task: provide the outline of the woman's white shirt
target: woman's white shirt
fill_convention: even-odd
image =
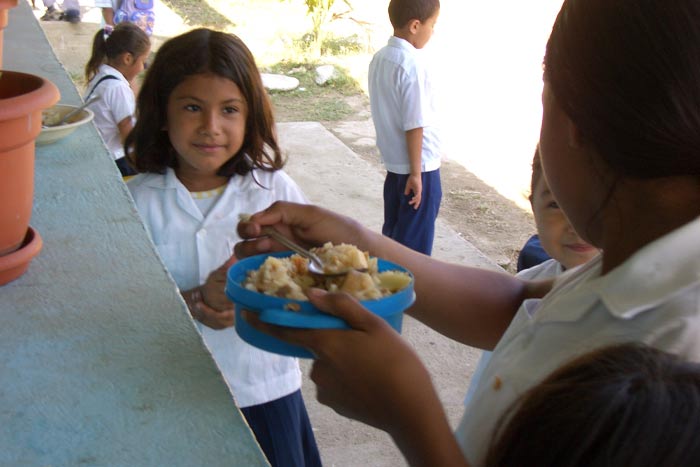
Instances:
[[[455,434],[467,459],[476,465],[482,464],[496,424],[500,417],[517,398],[565,363],[588,351],[608,345],[632,341],[645,343],[659,349],[679,355],[694,361],[700,361],[700,250],[700,217],[646,246],[608,274],[601,276],[602,257],[596,258],[579,268],[560,276],[551,292],[541,300],[525,300],[496,348],[470,403]]]
[[[267,207],[275,201],[282,200],[304,203],[309,202],[296,184],[284,171],[268,172],[254,170],[254,175],[262,187],[257,184],[251,175],[232,177],[218,201],[205,216],[198,209],[191,195],[176,177],[173,169],[167,169],[166,174],[140,174],[127,182],[141,217],[164,263],[180,290],[188,290],[204,283],[210,272],[222,265],[233,253],[233,247],[240,239],[236,230],[240,214],[254,213]],[[301,386],[301,374],[297,359],[269,353],[249,345],[240,338],[233,327],[222,330],[214,330],[197,322],[197,326],[231,389],[239,407],[246,407],[272,401],[298,390]]]
[[[87,107],[94,112],[94,123],[104,142],[115,160],[124,156],[124,151],[118,126],[119,122],[128,117],[132,117],[132,124],[135,123],[134,115],[135,111],[135,96],[128,82],[121,72],[106,64],[99,66],[98,72],[88,85],[83,99],[95,88],[91,95],[100,95],[99,99]],[[106,79],[95,86],[101,78],[111,75],[118,79]]]
[[[527,269],[520,271],[515,276],[524,280],[545,280],[557,277],[564,272],[563,267],[556,259],[549,259],[539,264]],[[490,363],[493,352],[489,351],[482,351],[481,355],[476,368],[471,377],[467,393],[464,402],[465,406],[469,404],[473,398],[477,388],[485,370]]]

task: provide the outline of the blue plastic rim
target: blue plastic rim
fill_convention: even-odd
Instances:
[[[227,272],[226,296],[235,303],[235,329],[243,340],[254,346],[267,351],[284,355],[305,358],[313,358],[312,354],[305,348],[290,344],[254,329],[241,317],[241,310],[245,309],[258,313],[261,320],[273,324],[290,327],[320,329],[350,329],[342,319],[324,313],[313,306],[307,301],[301,301],[270,296],[249,290],[241,285],[246,278],[249,271],[258,270],[268,256],[281,257],[291,256],[293,252],[289,251],[254,256],[238,261]],[[361,302],[367,309],[380,316],[398,332],[401,333],[403,313],[416,299],[412,280],[407,287],[393,295],[377,300],[367,300]],[[378,271],[396,270],[407,272],[413,279],[413,275],[405,268],[389,261],[378,259]],[[291,311],[285,307],[290,304],[297,304],[300,311]]]

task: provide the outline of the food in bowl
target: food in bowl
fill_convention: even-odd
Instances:
[[[39,146],[50,144],[60,140],[74,132],[79,127],[93,120],[94,114],[90,109],[84,108],[72,115],[62,124],[58,124],[62,118],[78,108],[77,106],[60,104],[57,104],[52,107],[42,111],[42,129],[36,140],[36,144]]]
[[[310,250],[320,257],[328,269],[349,270],[348,274],[333,277],[313,275],[308,269],[308,259],[296,254],[286,257],[268,257],[258,269],[249,272],[242,284],[246,289],[272,296],[297,300],[307,300],[306,292],[310,287],[319,288],[333,292],[346,292],[360,300],[375,300],[394,294],[408,286],[412,279],[407,272],[396,270],[378,271],[377,258],[373,258],[353,245],[345,244],[334,245],[328,242],[321,247]],[[368,270],[358,273],[357,269]]]
[[[63,114],[60,108],[52,107],[53,108],[46,109],[42,111],[42,127],[50,127],[57,126],[62,118]]]
[[[287,327],[307,329],[350,329],[349,325],[342,319],[323,312],[315,307],[305,296],[299,299],[283,298],[258,291],[253,284],[243,285],[251,279],[251,272],[259,271],[264,263],[270,258],[287,258],[294,255],[289,251],[252,256],[242,259],[231,266],[227,272],[225,292],[227,296],[235,305],[235,328],[239,336],[248,343],[264,350],[284,355],[306,358],[314,358],[310,351],[298,345],[288,343],[256,329],[242,315],[243,310],[255,313],[262,322]],[[412,273],[400,265],[380,258],[372,258],[368,263],[368,271],[376,269],[379,275],[391,271],[404,273],[395,276],[403,281],[408,277],[409,283],[404,288],[396,287],[396,293],[377,299],[360,300],[361,305],[372,313],[380,317],[397,332],[401,333],[404,311],[413,304],[415,297]],[[390,276],[381,276],[386,279]]]

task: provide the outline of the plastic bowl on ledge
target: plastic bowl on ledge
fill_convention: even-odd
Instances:
[[[241,313],[243,309],[258,313],[260,320],[267,323],[289,327],[311,329],[349,329],[348,325],[341,319],[320,311],[309,302],[272,296],[247,289],[242,284],[250,271],[258,270],[268,256],[287,257],[294,254],[290,251],[259,255],[240,260],[229,269],[227,274],[226,295],[235,303],[235,329],[243,340],[254,346],[267,351],[283,355],[305,358],[314,358],[306,348],[287,343],[254,328],[242,318]],[[392,295],[375,300],[366,300],[359,302],[370,311],[381,317],[398,332],[401,333],[404,312],[415,300],[413,276],[407,269],[389,261],[378,259],[378,272],[393,270],[408,272],[412,280],[408,286]],[[299,310],[290,311],[290,304]]]
[[[90,109],[85,108],[73,115],[63,124],[54,126],[56,122],[60,121],[64,116],[78,108],[78,106],[62,104],[57,104],[42,111],[42,129],[35,142],[39,146],[51,144],[64,138],[72,133],[79,127],[93,120],[94,114]]]

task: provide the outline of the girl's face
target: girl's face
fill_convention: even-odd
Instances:
[[[610,174],[598,156],[583,146],[579,139],[576,128],[557,102],[548,83],[545,82],[542,95],[543,111],[540,139],[540,154],[543,171],[551,192],[573,227],[587,243],[602,247],[602,235],[604,226],[602,224],[603,209],[609,197],[612,184]]]
[[[177,175],[183,181],[183,176],[188,179],[216,178],[216,172],[241,149],[244,141],[247,116],[247,104],[238,86],[230,79],[209,73],[192,75],[176,86],[168,98],[166,131],[175,150],[178,163]]]
[[[123,54],[122,59],[123,66],[118,69],[130,83],[134,80],[137,75],[145,69],[145,64],[150,52],[150,46],[144,53],[138,56],[128,53]]]
[[[564,213],[559,207],[544,178],[541,176],[535,187],[532,199],[532,207],[538,233],[542,246],[549,255],[563,265],[565,269],[570,269],[586,262],[598,254],[598,250],[581,239],[569,222]]]

